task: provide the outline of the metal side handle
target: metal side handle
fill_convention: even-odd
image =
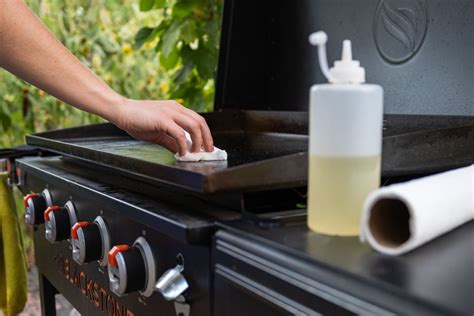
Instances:
[[[180,296],[188,289],[189,285],[188,283],[182,274],[182,266],[178,265],[176,267],[168,270],[162,275],[155,285],[155,290],[162,294],[162,295],[166,300],[173,301],[177,299]]]

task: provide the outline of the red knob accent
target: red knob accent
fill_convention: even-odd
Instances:
[[[117,268],[117,265],[116,256],[119,252],[126,251],[129,249],[129,246],[125,245],[119,245],[115,246],[109,251],[108,256],[108,262],[112,267]]]
[[[33,197],[38,197],[39,195],[35,193],[32,193],[28,194],[24,197],[23,202],[24,206],[27,207],[28,205],[28,200]]]
[[[62,208],[59,206],[51,206],[47,208],[44,213],[44,219],[45,221],[49,221],[50,220],[49,215],[51,212],[60,210]]]
[[[88,222],[82,221],[84,222],[77,222],[76,225],[75,223],[71,229],[71,236],[72,238],[77,240],[78,239],[78,235],[77,232],[79,228],[85,227],[91,224]]]

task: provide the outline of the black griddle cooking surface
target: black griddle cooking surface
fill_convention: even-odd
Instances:
[[[100,124],[28,135],[27,140],[28,144],[76,158],[96,165],[100,165],[135,176],[199,192],[208,193],[227,191],[239,191],[266,190],[306,186],[307,177],[307,156],[308,140],[307,112],[244,111],[242,112],[216,112],[205,114],[206,119],[213,133],[215,145],[227,151],[229,155],[228,161],[194,162],[177,162],[173,154],[158,145],[135,140],[112,124]],[[383,176],[401,176],[426,174],[474,163],[474,117],[418,116],[387,115],[384,122],[384,136],[382,172]]]
[[[89,149],[121,156],[127,158],[133,158],[153,163],[189,170],[195,170],[201,173],[206,174],[227,168],[252,163],[285,155],[293,154],[295,150],[299,150],[304,151],[307,141],[307,137],[302,135],[278,134],[267,134],[232,132],[220,132],[214,135],[214,141],[218,144],[222,144],[226,146],[229,156],[227,161],[211,161],[196,163],[177,162],[173,153],[156,144],[131,139],[128,135],[108,137],[92,137],[73,139],[63,139],[72,145],[83,147]],[[294,143],[294,147],[286,143]]]
[[[243,190],[304,186],[306,181],[306,165],[307,137],[305,133],[307,129],[305,113],[289,113],[292,119],[288,119],[288,113],[255,112],[250,114],[235,113],[208,113],[206,118],[213,132],[214,142],[216,146],[226,150],[229,155],[228,161],[188,162],[177,162],[173,154],[162,147],[158,145],[135,140],[121,130],[110,124],[99,124],[36,134],[27,136],[27,143],[52,151],[104,166],[110,167],[132,174],[200,192],[235,191]]]

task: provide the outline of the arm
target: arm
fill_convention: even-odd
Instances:
[[[193,152],[197,151],[203,146],[208,152],[213,150],[212,136],[204,119],[196,113],[171,100],[159,101],[147,101],[127,99],[118,94],[84,65],[59,42],[21,0],[0,0],[0,66],[54,96],[80,109],[100,116],[113,123],[135,137],[147,141],[157,142],[174,152],[186,153],[186,144],[183,129],[189,132],[193,140]]]

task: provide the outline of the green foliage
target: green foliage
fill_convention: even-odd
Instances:
[[[216,65],[221,1],[141,0],[67,0],[25,0],[30,7],[67,48],[118,92],[128,97],[138,99],[175,99],[196,110],[203,111],[212,109],[214,88],[213,84],[214,70]],[[0,68],[0,147],[8,147],[23,143],[25,134],[51,129],[98,122],[102,119],[73,108],[20,80]]]
[[[150,46],[155,46],[154,50],[158,53],[162,71],[170,74],[172,78],[169,89],[169,98],[176,99],[185,105],[189,106],[198,111],[208,111],[212,109],[214,93],[214,80],[217,61],[222,4],[223,0],[139,0],[140,8],[143,11],[153,12],[160,19],[159,23],[141,28],[136,34],[134,47],[138,48],[145,47],[141,50],[150,50]]]

